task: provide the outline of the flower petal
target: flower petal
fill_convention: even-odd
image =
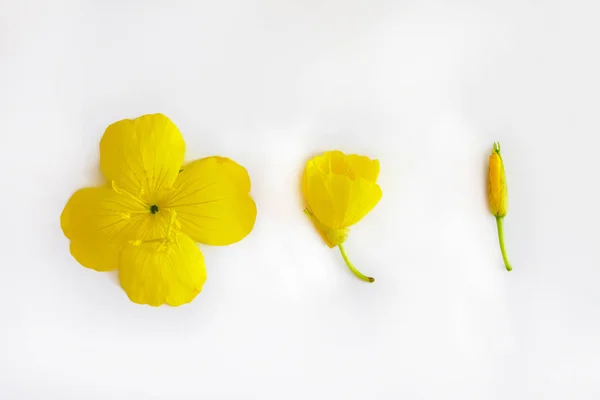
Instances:
[[[350,167],[346,161],[346,155],[340,151],[336,150],[334,151],[328,151],[318,156],[316,156],[311,160],[309,162],[313,163],[316,168],[324,175],[331,174],[343,175],[348,173],[352,174]]]
[[[129,197],[121,195],[106,187],[80,189],[71,196],[61,215],[61,227],[66,237],[72,240],[71,245],[71,254],[83,266],[101,271],[111,270],[117,267],[116,259],[118,251],[128,240],[139,239],[145,239],[147,235],[155,233],[151,230],[153,217],[149,211]]]
[[[162,188],[170,187],[177,177],[180,168],[183,162],[185,150],[185,143],[177,127],[163,114],[143,115],[133,120],[127,119],[114,123],[107,128],[100,143],[100,162],[102,171],[107,180],[116,182],[119,187],[137,196],[143,190],[148,202],[157,201],[158,194]]]
[[[348,175],[340,175],[324,174],[312,161],[308,161],[303,181],[303,190],[307,203],[315,218],[326,227],[336,229],[344,229],[360,221],[379,201],[382,195],[381,189],[375,182],[365,179],[352,180]]]
[[[148,210],[142,205],[137,203],[131,198],[115,193],[112,189],[105,187],[97,187],[80,189],[71,196],[61,215],[61,226],[65,235],[69,238],[88,236],[95,234],[101,234],[109,237],[118,234],[124,225],[129,225],[136,216],[149,214]]]
[[[365,156],[361,156],[352,154],[347,156],[346,157],[346,161],[350,166],[355,173],[357,177],[366,179],[373,182],[376,182],[380,171],[380,165],[378,160],[372,160]]]
[[[353,180],[363,178],[376,183],[380,169],[379,161],[371,159],[365,156],[361,156],[354,154],[347,155],[340,151],[336,150],[326,152],[321,155],[315,157],[309,161],[324,175],[332,174],[333,175],[346,175]]]
[[[202,254],[193,241],[185,234],[177,233],[174,242],[162,242],[144,243],[137,245],[129,244],[121,251],[119,275],[121,285],[131,300],[136,303],[157,306],[164,304],[176,306],[191,302],[201,290],[206,278],[206,270]]]
[[[246,169],[228,158],[218,157],[209,157],[192,162],[185,166],[174,184],[174,189],[167,202],[169,208],[173,208],[181,225],[181,231],[187,234],[197,242],[213,245],[228,245],[239,241],[249,234],[255,223],[257,211],[255,203],[249,194],[250,188],[250,180]]]
[[[349,197],[340,228],[341,227],[348,227],[357,223],[375,207],[382,197],[382,191],[380,187],[372,181],[364,179],[359,179],[351,182],[349,193]],[[333,190],[337,190],[336,186],[348,187],[348,182],[341,177],[336,177],[332,182]]]
[[[83,266],[101,272],[114,270],[118,268],[119,258],[119,247],[106,240],[99,238],[95,238],[84,239],[80,238],[71,240],[70,247],[71,254],[76,261]]]

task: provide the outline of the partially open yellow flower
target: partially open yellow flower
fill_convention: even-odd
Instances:
[[[346,254],[343,244],[349,234],[349,227],[360,221],[379,201],[382,195],[381,187],[376,183],[379,173],[379,162],[364,156],[352,155],[346,155],[340,151],[331,151],[313,158],[307,162],[303,179],[303,192],[308,206],[305,211],[311,218],[327,244],[332,248],[338,246],[347,265],[356,276],[365,281],[374,282],[373,278],[363,275],[351,264]]]
[[[511,272],[512,268],[509,262],[506,254],[503,231],[503,220],[507,213],[508,203],[508,195],[506,179],[503,161],[500,152],[500,142],[495,142],[492,153],[489,157],[488,186],[488,196],[489,206],[492,213],[496,218],[499,241],[504,262],[507,270]]]
[[[165,303],[174,306],[190,303],[201,290],[207,277],[203,257],[194,241],[212,245],[228,245],[239,241],[252,231],[256,217],[256,206],[250,195],[250,178],[244,168],[228,158],[210,157],[194,161],[182,167],[186,145],[177,127],[165,115],[155,114],[116,122],[107,128],[100,144],[100,166],[108,184],[102,187],[81,189],[72,195],[61,216],[61,226],[66,237],[71,240],[71,254],[83,266],[100,271],[119,269],[120,283],[132,302],[157,306]]]

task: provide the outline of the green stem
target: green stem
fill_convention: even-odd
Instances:
[[[339,244],[338,246],[339,248],[343,258],[348,267],[354,274],[356,276],[363,281],[371,283],[375,281],[375,279],[371,277],[366,276],[356,269],[353,265],[348,258],[344,248],[343,244]]]
[[[503,259],[506,267],[507,271],[511,271],[512,267],[507,257],[506,252],[504,241],[503,224],[503,217],[496,217],[497,226],[499,241]]]

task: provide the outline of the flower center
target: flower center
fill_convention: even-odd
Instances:
[[[158,213],[159,209],[159,207],[155,204],[150,206],[150,210],[151,214],[155,214]]]

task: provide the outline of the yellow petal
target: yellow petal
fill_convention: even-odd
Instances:
[[[176,306],[191,302],[201,290],[206,278],[206,270],[202,254],[193,241],[185,234],[177,233],[173,242],[161,242],[145,243],[137,245],[129,244],[121,251],[119,275],[121,285],[131,300],[136,303],[157,306],[164,304]]]
[[[372,160],[365,156],[361,156],[354,154],[347,155],[340,151],[335,151],[329,151],[313,158],[310,162],[324,175],[330,174],[335,175],[346,175],[353,180],[363,178],[376,183],[380,170],[379,160]]]
[[[345,210],[342,227],[347,227],[356,224],[374,208],[380,200],[382,196],[381,187],[372,181],[364,179],[360,179],[352,182],[350,191],[350,199]],[[347,186],[347,182],[345,181],[339,184]]]
[[[86,221],[90,219],[93,214],[92,209],[96,209],[100,208],[100,201],[106,192],[106,188],[83,188],[74,193],[68,201],[61,215],[61,227],[65,236],[70,239],[76,236],[81,236],[89,233],[89,226]]]
[[[185,166],[174,184],[174,190],[170,195],[167,201],[168,207],[174,209],[181,224],[181,230],[197,242],[213,245],[228,245],[239,241],[249,234],[255,223],[257,211],[255,203],[249,194],[250,188],[250,180],[246,169],[228,158],[218,157],[210,157],[195,161]]]
[[[380,165],[378,160],[372,160],[365,156],[360,156],[353,154],[346,156],[346,161],[350,166],[355,173],[357,178],[363,178],[376,183],[380,170]]]
[[[349,165],[346,161],[346,155],[340,151],[336,150],[326,152],[321,155],[314,157],[311,161],[318,170],[325,175],[330,174],[334,174],[341,175],[349,173],[353,173],[352,172]]]
[[[79,238],[71,240],[70,249],[71,254],[82,266],[99,271],[110,271],[118,268],[119,260],[119,246],[105,239],[99,238]]]
[[[360,221],[379,201],[382,195],[381,189],[375,182],[362,178],[353,180],[347,175],[323,174],[314,162],[308,161],[303,180],[303,191],[309,208],[320,223],[329,228],[337,230],[346,228]]]
[[[160,218],[169,218],[165,216],[153,215],[145,207],[126,195],[121,195],[106,187],[81,189],[72,195],[61,215],[61,226],[66,237],[72,240],[71,247],[71,254],[83,266],[101,271],[115,269],[117,265],[116,260],[118,252],[125,243],[130,240],[154,238],[165,234],[156,227],[168,226],[168,221],[159,223]]]
[[[107,236],[118,236],[125,226],[129,226],[139,216],[148,215],[149,211],[142,205],[137,203],[129,197],[118,194],[108,187],[97,187],[80,189],[71,196],[61,215],[61,226],[65,235],[70,238],[100,234]]]
[[[333,228],[336,218],[336,208],[333,200],[333,196],[328,185],[331,175],[322,172],[318,164],[311,160],[307,164],[303,177],[302,186],[304,196],[310,210],[315,218],[327,227]]]
[[[132,194],[139,196],[142,191],[148,202],[157,202],[161,189],[171,186],[177,177],[178,173],[183,161],[185,150],[185,143],[177,127],[165,116],[161,114],[145,115],[133,120],[127,119],[112,124],[106,130],[100,144],[100,160],[101,168],[107,180],[116,182],[119,187]]]

